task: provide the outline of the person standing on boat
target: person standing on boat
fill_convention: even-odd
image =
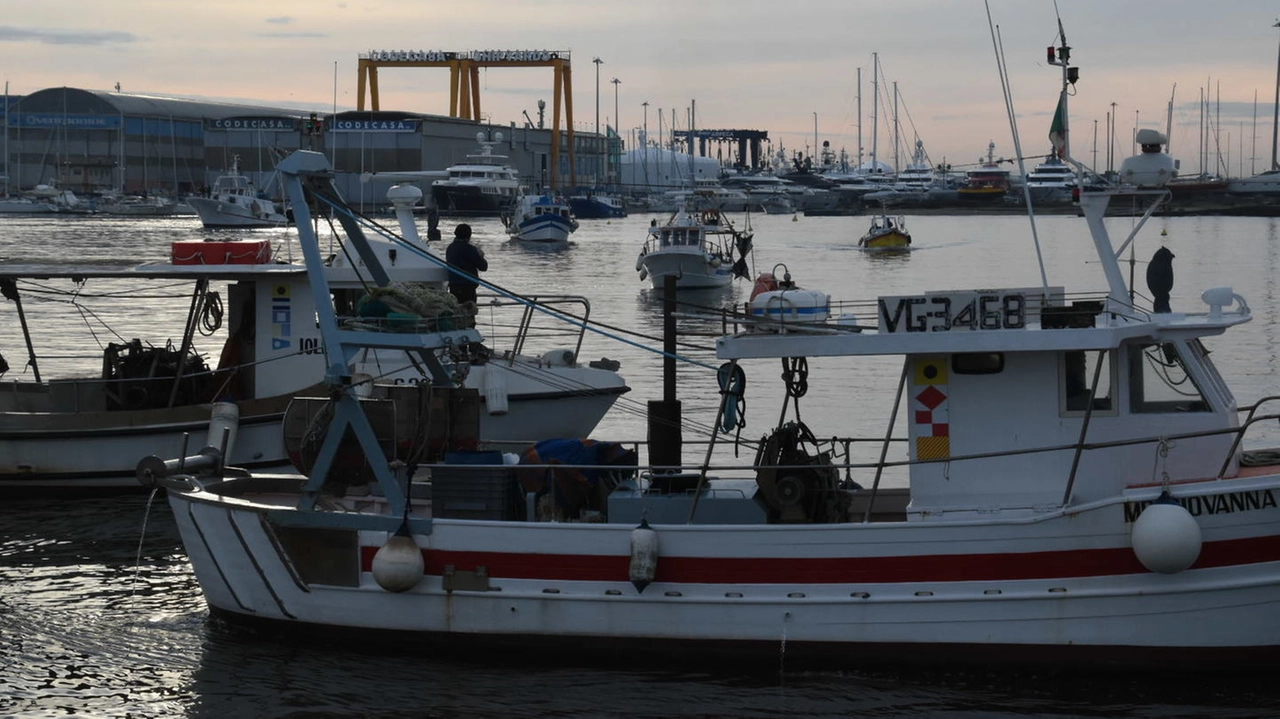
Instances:
[[[476,303],[476,289],[478,284],[473,278],[478,276],[479,272],[487,270],[488,265],[482,250],[470,243],[471,233],[470,225],[463,223],[455,227],[455,238],[446,250],[446,260],[451,267],[448,285],[449,290],[460,303]]]

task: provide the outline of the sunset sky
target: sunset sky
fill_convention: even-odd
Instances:
[[[877,145],[879,158],[892,162],[892,87],[897,82],[904,165],[917,135],[934,163],[973,164],[994,140],[997,156],[1015,155],[986,9],[982,0],[791,0],[701,0],[697,2],[584,0],[343,0],[193,3],[164,0],[46,0],[7,5],[0,30],[0,72],[12,95],[60,86],[189,97],[327,111],[356,108],[356,57],[371,50],[558,50],[572,53],[575,126],[583,131],[595,129],[598,100],[600,126],[620,124],[627,137],[646,124],[653,139],[670,129],[673,110],[680,130],[687,127],[689,106],[696,101],[696,127],[766,130],[776,151],[808,151],[817,139],[856,156],[858,143],[858,68],[862,68],[862,145],[867,156],[872,148],[872,53],[879,53],[881,73]],[[1258,173],[1271,165],[1280,4],[1258,0],[1070,0],[989,0],[1006,61],[1024,157],[1041,156],[1050,149],[1047,135],[1062,72],[1046,63],[1045,47],[1056,44],[1058,13],[1081,76],[1070,105],[1072,154],[1086,164],[1105,170],[1107,114],[1115,103],[1116,157],[1128,156],[1135,124],[1165,130],[1170,96],[1173,100],[1172,150],[1186,175],[1200,171],[1201,96],[1212,126],[1208,163],[1233,175]],[[538,99],[551,103],[552,72],[539,68],[482,70],[481,108],[495,124],[523,123],[523,110],[536,120]],[[381,108],[440,114],[448,112],[448,72],[443,69],[380,70]]]

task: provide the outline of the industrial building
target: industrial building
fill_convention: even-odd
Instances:
[[[545,187],[557,176],[561,184],[602,185],[614,170],[604,135],[573,132],[573,146],[568,148],[562,132],[558,172],[552,172],[552,131],[532,123],[500,125],[453,117],[393,111],[314,112],[62,87],[9,98],[4,116],[4,188],[13,195],[44,183],[85,195],[115,191],[137,194],[187,195],[201,193],[238,160],[239,171],[270,194],[279,194],[272,170],[278,157],[300,148],[324,152],[334,166],[339,189],[355,206],[381,206],[390,182],[361,181],[368,173],[443,170],[478,152],[477,136],[499,141],[493,152],[504,156],[531,188]]]

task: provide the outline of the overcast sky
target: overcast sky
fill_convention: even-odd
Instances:
[[[696,127],[765,130],[775,150],[806,151],[822,141],[857,155],[859,67],[861,71],[862,145],[868,156],[872,147],[872,52],[880,55],[881,79],[877,147],[880,158],[892,161],[892,86],[897,82],[902,141],[922,140],[933,163],[974,164],[993,140],[998,156],[1013,157],[1014,143],[1003,100],[986,7],[981,0],[401,0],[223,0],[200,3],[168,0],[43,0],[7,3],[0,24],[0,69],[12,95],[61,86],[194,97],[332,111],[357,107],[356,60],[369,50],[558,50],[572,53],[575,127],[595,129],[599,70],[599,126],[619,124],[627,136],[646,122],[653,139],[670,128],[673,110],[680,129],[687,128],[689,106],[696,101]],[[1070,105],[1072,155],[1105,169],[1107,114],[1115,103],[1116,157],[1130,155],[1134,123],[1165,130],[1170,97],[1174,100],[1172,149],[1186,175],[1200,171],[1201,95],[1214,128],[1208,160],[1235,175],[1259,173],[1271,164],[1280,5],[1273,0],[1062,0],[1056,9],[1052,0],[990,0],[990,11],[1002,42],[1024,156],[1044,155],[1062,71],[1045,63],[1045,47],[1056,43],[1058,11],[1081,76]],[[496,123],[520,122],[544,98],[550,126],[552,71],[535,68],[482,70],[481,109]],[[447,69],[384,69],[379,72],[381,109],[448,114]]]

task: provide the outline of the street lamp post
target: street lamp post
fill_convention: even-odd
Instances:
[[[603,61],[598,57],[596,57],[592,60],[596,67],[596,93],[595,134],[599,135],[599,67]]]
[[[599,142],[599,102],[600,98],[599,91],[599,68],[603,61],[598,56],[592,59],[595,66],[595,128],[596,142]],[[597,162],[593,168],[593,173],[595,177],[593,184],[598,183],[603,169],[601,163]],[[597,156],[598,160],[602,159],[598,154]]]
[[[814,121],[814,148],[813,152],[816,159],[818,151],[818,113],[813,111]],[[818,161],[815,161],[814,169],[817,169],[818,165]]]
[[[621,127],[619,119],[618,90],[618,86],[621,82],[618,78],[614,77],[611,81],[615,88],[615,114],[614,118],[615,128],[615,134],[618,144],[618,151],[619,157],[621,150]],[[616,182],[617,168],[615,164],[612,173]]]
[[[647,150],[649,143],[647,135],[647,109],[650,103],[646,101],[642,103],[643,111],[643,130],[642,139],[644,171],[645,175],[646,193],[648,190],[648,167]]]

